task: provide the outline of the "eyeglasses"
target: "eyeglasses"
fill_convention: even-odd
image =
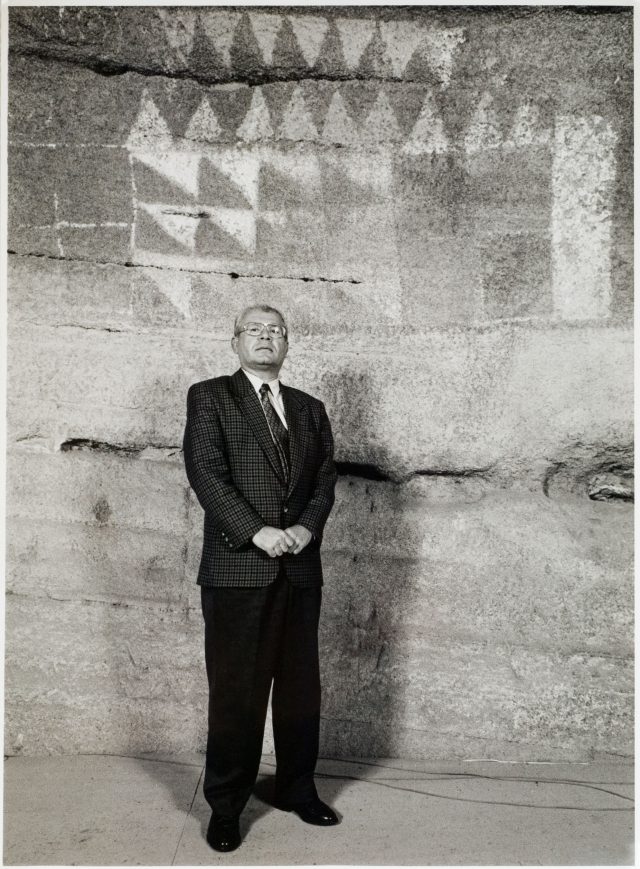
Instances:
[[[246,332],[253,337],[260,337],[265,329],[272,338],[281,338],[286,337],[286,327],[278,324],[267,324],[252,322],[239,327],[236,334],[240,334],[242,332]]]

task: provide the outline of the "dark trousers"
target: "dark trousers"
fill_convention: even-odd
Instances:
[[[313,779],[319,746],[320,682],[318,656],[318,628],[322,591],[321,587],[299,588],[291,585],[282,569],[275,582],[264,588],[218,588],[202,587],[201,594],[205,631],[205,656],[209,688],[209,712],[204,794],[216,817],[238,816],[249,798],[258,773],[270,690],[273,681],[272,716],[276,761],[275,800],[284,804],[302,802],[317,796]]]

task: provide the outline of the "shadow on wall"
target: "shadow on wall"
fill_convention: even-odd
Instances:
[[[326,756],[391,757],[401,755],[401,734],[406,729],[405,712],[405,694],[410,674],[405,669],[407,637],[403,617],[416,593],[413,584],[415,557],[408,546],[405,556],[386,555],[376,550],[377,527],[387,527],[392,520],[394,537],[404,538],[404,520],[401,503],[385,516],[377,516],[379,509],[375,491],[366,481],[352,477],[347,478],[342,507],[350,516],[336,518],[336,522],[347,523],[352,545],[346,547],[342,541],[324,557],[326,579],[321,639],[323,682],[323,724],[321,753]],[[373,522],[369,530],[365,526],[368,520]]]
[[[406,644],[402,616],[413,599],[411,562],[419,553],[413,553],[397,484],[391,481],[383,469],[397,465],[376,437],[377,394],[366,372],[341,371],[324,374],[320,394],[326,396],[333,425],[339,476],[334,509],[328,522],[323,551],[325,580],[320,640],[323,693],[321,743],[321,756],[338,757],[397,756],[404,715],[406,682],[409,677],[402,662]],[[350,439],[349,453],[360,461],[340,462],[342,432]],[[378,495],[380,481],[390,488],[383,504]],[[353,444],[356,435],[360,445]],[[398,558],[398,545],[403,555]]]

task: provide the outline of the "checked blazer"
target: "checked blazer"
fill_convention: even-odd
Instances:
[[[303,391],[280,384],[289,434],[290,478],[286,484],[273,440],[259,398],[246,375],[240,368],[231,376],[218,377],[196,383],[190,387],[187,400],[187,419],[183,446],[187,478],[205,512],[203,547],[197,582],[201,585],[219,587],[263,587],[274,581],[282,564],[291,583],[297,586],[322,586],[320,547],[324,526],[333,505],[336,474],[333,458],[333,439],[330,425],[323,403]],[[286,554],[274,559],[252,543],[252,537],[265,525],[282,528],[300,523],[314,535],[299,555]]]

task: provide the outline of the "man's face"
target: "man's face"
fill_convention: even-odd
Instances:
[[[259,336],[253,336],[244,331],[232,338],[232,347],[238,356],[242,367],[260,371],[275,370],[276,374],[280,369],[288,351],[288,342],[286,337],[279,337],[271,335],[268,329],[264,328]],[[243,317],[240,326],[251,324],[261,324],[265,326],[276,324],[285,327],[280,316],[272,312],[266,312],[259,309],[250,309]]]

